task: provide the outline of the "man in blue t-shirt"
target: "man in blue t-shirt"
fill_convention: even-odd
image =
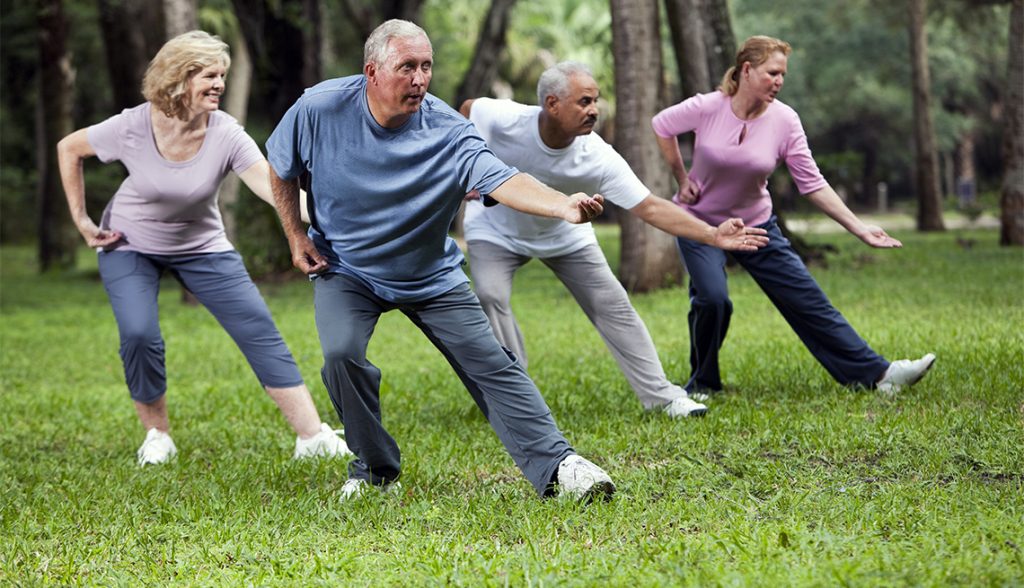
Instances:
[[[368,38],[364,51],[364,74],[326,81],[310,89],[291,107],[267,142],[274,196],[296,266],[314,279],[315,316],[324,356],[323,378],[346,430],[347,444],[356,453],[341,498],[360,496],[369,488],[385,490],[400,476],[400,450],[382,424],[379,395],[380,371],[365,358],[369,339],[381,314],[396,308],[409,317],[445,355],[513,458],[540,496],[558,492],[580,498],[612,495],[615,485],[602,469],[576,454],[557,427],[540,393],[516,358],[499,345],[461,267],[464,258],[447,231],[465,193],[475,190],[519,211],[582,223],[601,212],[603,197],[578,194],[568,197],[505,165],[491,153],[470,122],[427,91],[431,76],[433,50],[425,32],[413,23],[393,19],[379,26]],[[299,176],[309,173],[308,204],[311,226],[307,234],[299,218]]]

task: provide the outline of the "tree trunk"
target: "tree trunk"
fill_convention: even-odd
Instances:
[[[737,49],[737,45],[731,24],[731,20],[728,5],[728,0],[700,0],[703,5],[702,13],[705,25],[705,32],[704,36],[708,63],[708,70],[712,86],[717,87],[718,82],[727,70],[733,65]]]
[[[1000,244],[1006,246],[1024,246],[1024,0],[1013,0],[1010,15],[1009,51],[1007,81],[1008,86],[1003,128],[1004,135],[1003,146],[1004,174],[1001,192],[1001,219]]]
[[[913,76],[912,85],[914,125],[915,157],[915,184],[918,200],[917,228],[921,231],[941,231],[945,229],[942,214],[942,201],[939,186],[938,160],[932,119],[930,111],[931,94],[926,31],[927,0],[908,0],[910,51]]]
[[[74,266],[78,236],[63,196],[56,154],[56,143],[73,130],[71,116],[74,76],[67,48],[68,25],[61,0],[37,0],[40,96],[37,102],[37,148],[39,223],[38,259],[41,271],[57,268],[66,269]]]
[[[396,18],[419,23],[419,17],[424,0],[343,0],[341,4],[344,11],[360,34],[363,41],[368,38],[372,31],[378,26],[387,20]]]
[[[490,88],[496,77],[500,57],[506,46],[506,36],[511,10],[517,0],[491,0],[490,7],[484,19],[470,66],[456,92],[452,106],[457,109],[464,100],[491,94]]]
[[[712,81],[709,73],[704,31],[704,22],[701,12],[700,0],[665,0],[665,5],[680,82],[681,97],[686,98],[696,94],[708,92],[713,89]]]
[[[146,32],[150,29],[140,23],[152,21],[152,16],[147,15],[147,9],[152,3],[148,0],[98,0],[98,11],[115,110],[118,111],[135,106],[142,102],[141,84],[149,60],[155,52],[149,53],[150,45],[147,41]],[[162,35],[157,35],[162,44],[163,39]]]
[[[321,81],[321,47],[323,40],[320,0],[231,0],[253,62],[258,91],[257,97],[271,121],[276,123],[307,88]],[[297,12],[301,18],[293,17]]]
[[[196,6],[196,0],[163,0],[163,13],[165,29],[165,37],[169,39],[184,33],[197,29]]]
[[[614,66],[617,106],[615,120],[616,146],[638,176],[655,195],[669,193],[669,174],[661,163],[660,153],[649,122],[658,109],[663,83],[658,6],[656,0],[611,0]],[[619,272],[620,280],[629,292],[649,291],[681,282],[682,270],[673,238],[630,214],[617,214],[621,230],[621,254]]]
[[[225,111],[238,120],[239,124],[244,126],[247,118],[247,109],[252,78],[252,62],[246,44],[243,39],[237,37],[232,44],[232,59],[230,83],[227,87],[225,101]],[[238,235],[238,227],[236,210],[240,189],[240,179],[236,174],[232,173],[227,175],[220,188],[219,203],[228,239],[234,243]]]

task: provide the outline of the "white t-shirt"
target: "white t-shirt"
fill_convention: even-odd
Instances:
[[[567,194],[582,192],[588,194],[600,193],[609,201],[629,210],[642,201],[651,192],[633,172],[623,158],[596,133],[576,137],[572,144],[563,149],[553,149],[544,144],[539,133],[539,119],[540,107],[523,105],[512,101],[481,98],[473,101],[470,118],[491,150],[507,165],[515,167],[551,187]],[[501,246],[520,255],[544,258],[569,254],[597,241],[590,223],[576,225],[562,220],[525,214],[502,205],[486,207],[479,201],[471,201],[467,203],[464,224],[466,241],[481,240]]]

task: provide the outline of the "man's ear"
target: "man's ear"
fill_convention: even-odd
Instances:
[[[559,101],[558,97],[553,95],[547,95],[544,100],[544,105],[545,110],[552,110],[556,109]]]
[[[368,81],[373,82],[375,78],[377,70],[376,64],[369,62],[364,65],[363,72]]]

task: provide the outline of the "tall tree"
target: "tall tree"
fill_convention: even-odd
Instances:
[[[257,98],[273,124],[278,121],[306,88],[320,81],[322,76],[320,53],[323,42],[323,23],[321,17],[321,0],[231,0],[253,62],[256,80]]]
[[[456,91],[455,99],[451,104],[457,108],[464,100],[490,94],[490,88],[496,79],[499,61],[506,45],[511,10],[517,0],[492,0],[483,22],[470,66]]]
[[[927,12],[927,0],[908,0],[908,18],[912,72],[912,83],[914,126],[915,160],[915,186],[918,202],[917,229],[923,231],[940,231],[945,229],[942,214],[942,202],[939,181],[938,157],[935,145],[935,135],[930,108],[931,100],[931,86],[928,57],[926,22]]]
[[[705,27],[704,37],[706,48],[706,55],[708,62],[708,69],[712,84],[716,85],[728,68],[732,66],[736,53],[737,45],[733,30],[728,4],[728,0],[699,0],[702,4],[702,17]]]
[[[73,130],[71,116],[74,76],[67,47],[68,30],[62,0],[37,0],[40,97],[37,103],[37,149],[39,221],[38,257],[41,270],[72,267],[75,262],[75,250],[78,240],[77,233],[64,200],[56,154],[56,143]]]
[[[683,98],[710,91],[713,87],[708,65],[701,0],[665,0],[666,12],[679,75],[681,94]]]
[[[141,93],[141,82],[150,59],[154,56],[166,39],[163,34],[152,35],[151,31],[163,31],[162,5],[148,0],[98,0],[100,26],[102,33],[107,64],[114,101],[114,110],[118,111],[138,105],[143,99]]]
[[[1009,57],[1007,65],[1007,98],[1003,113],[1004,119],[1003,157],[1004,167],[1001,195],[1001,220],[1000,245],[1024,246],[1024,0],[1013,0],[1011,5],[1009,43]]]
[[[658,110],[664,84],[659,26],[658,4],[656,0],[611,0],[614,69],[616,93],[615,139],[616,147],[644,183],[657,195],[669,194],[669,176],[661,162],[660,153],[649,121]],[[673,238],[629,214],[619,214],[618,218],[621,229],[621,244],[619,278],[628,291],[640,293],[681,282],[682,268]]]
[[[376,27],[384,21],[397,18],[414,22],[418,22],[424,0],[342,0],[342,6],[349,18],[355,25],[364,41]]]
[[[169,39],[197,28],[196,0],[163,0],[163,13],[165,28],[165,37]]]

